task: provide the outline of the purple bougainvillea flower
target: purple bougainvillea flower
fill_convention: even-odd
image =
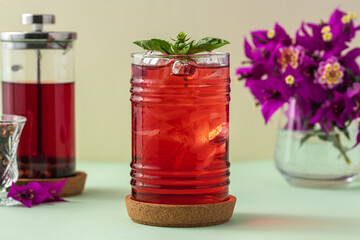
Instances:
[[[244,48],[245,54],[247,58],[253,61],[261,60],[264,56],[261,52],[260,50],[253,49],[249,42],[248,42],[246,38],[244,40]]]
[[[289,46],[292,42],[292,40],[288,34],[286,32],[283,27],[282,27],[277,23],[276,23],[274,28],[275,34],[274,39],[280,43],[285,46]]]
[[[301,66],[301,71],[304,72],[309,73],[313,71],[313,70],[317,68],[319,63],[314,58],[315,58],[319,55],[315,52],[313,54],[313,58],[309,56],[310,55],[304,55],[303,58]]]
[[[248,86],[254,96],[262,106],[262,113],[264,117],[266,124],[271,117],[287,100],[281,93],[281,83],[280,79],[272,78],[250,82]]]
[[[349,115],[351,116],[351,119],[349,120],[354,120],[360,118],[360,83],[355,83],[350,87],[349,87],[345,93],[347,110]]]
[[[15,200],[20,202],[29,208],[30,208],[32,204],[38,204],[43,202],[48,198],[52,197],[50,193],[38,183],[36,182],[31,182],[24,186],[17,186],[13,183],[8,193],[7,197],[11,197]]]
[[[281,66],[282,73],[283,71],[284,73],[288,66],[290,66],[295,69],[296,69],[303,63],[304,55],[304,49],[300,46],[291,46],[287,47],[284,47],[279,49],[280,55],[278,58],[278,61]]]
[[[348,51],[348,44],[355,36],[357,31],[360,31],[360,26],[355,24],[355,14],[346,13],[336,8],[327,22],[315,23],[303,22],[297,31],[295,39],[291,39],[284,29],[276,23],[273,29],[255,31],[251,32],[252,42],[244,40],[244,48],[245,54],[249,61],[243,61],[249,65],[237,69],[236,73],[241,79],[245,79],[245,86],[249,88],[261,110],[266,123],[277,110],[285,104],[289,105],[291,100],[295,98],[298,109],[294,114],[304,122],[295,128],[302,129],[312,128],[318,123],[325,132],[339,128],[343,130],[352,121],[360,117],[360,68],[356,61],[360,54],[360,47]]]
[[[20,202],[29,208],[34,204],[39,204],[44,202],[59,201],[66,201],[58,196],[65,183],[67,179],[59,182],[47,183],[31,182],[24,186],[17,186],[13,183],[9,190],[7,197],[11,197],[15,200]]]
[[[272,52],[277,48],[276,46],[280,44],[284,46],[288,46],[291,45],[291,39],[284,29],[277,23],[276,23],[273,30],[263,30],[255,31],[251,32],[253,44],[254,44],[255,48],[251,48],[251,45],[246,41],[244,46],[246,55],[248,58],[254,60],[255,56],[259,56],[258,54],[256,55],[252,54],[255,52],[260,52],[265,58],[269,58]]]
[[[296,33],[296,44],[301,46],[311,52],[319,51],[323,51],[325,49],[325,45],[323,40],[321,36],[321,27],[317,25],[313,24],[305,23],[303,22],[300,27],[300,28]],[[311,33],[309,33],[309,28],[311,31]]]
[[[359,30],[355,26],[353,20],[357,17],[353,14],[347,14],[339,9],[335,9],[330,18],[328,22],[329,26],[331,26],[334,30],[332,31],[334,36],[334,39],[341,39],[347,42],[350,42],[355,36],[356,31]]]
[[[323,105],[309,121],[310,124],[320,123],[322,126],[326,126],[326,130],[332,130],[333,126],[330,122],[334,122],[338,127],[344,127],[345,122],[351,119],[351,107],[345,95],[334,91],[334,98],[330,101],[326,101]]]
[[[345,94],[348,99],[349,111],[352,112],[353,116],[352,115],[352,120],[360,118],[360,83],[354,83],[353,86],[348,88]],[[355,146],[354,144],[353,148],[357,146],[360,142],[360,123],[358,123],[358,125],[359,131],[357,136]]]
[[[354,48],[345,54],[342,61],[343,61],[343,65],[347,68],[351,70],[355,75],[359,76],[360,74],[360,70],[358,65],[356,61],[356,60],[360,55],[360,48]]]
[[[309,85],[309,89],[310,95],[309,93],[310,99],[310,100],[317,104],[319,103],[323,103],[328,100],[332,97],[332,93],[331,93],[322,87],[320,86],[322,85],[317,84],[312,81],[311,81],[307,84]]]
[[[250,75],[252,72],[253,66],[249,66],[251,67],[241,67],[237,68],[236,73],[236,75],[239,75],[243,77],[248,77],[246,78],[250,77]]]
[[[322,53],[323,60],[333,56],[340,57],[342,51],[348,48],[347,43],[351,41],[355,37],[355,33],[359,30],[359,27],[355,26],[353,20],[355,19],[355,15],[351,14],[347,14],[337,8],[332,14],[328,22],[320,24],[308,23],[303,23],[300,28],[296,34],[296,44],[300,45],[312,52],[318,51]]]
[[[253,43],[255,46],[255,47],[260,49],[267,45],[270,41],[270,40],[267,35],[267,32],[269,31],[263,30],[260,30],[256,31],[252,31],[251,34]]]
[[[262,105],[262,109],[261,110],[265,120],[265,123],[269,123],[268,122],[274,113],[283,106],[285,102],[280,98],[274,98],[266,102]]]
[[[306,77],[303,75],[298,71],[291,66],[286,67],[286,71],[282,74],[281,79],[281,90],[280,90],[287,100],[291,98],[292,97],[296,97],[309,98],[309,92],[308,85],[306,81]]]
[[[327,89],[327,88],[331,89],[337,86],[343,82],[344,71],[344,67],[339,63],[336,57],[332,57],[324,61],[320,62],[317,70],[314,77],[315,78],[314,82],[321,85],[323,88]]]
[[[352,147],[355,148],[360,142],[360,123],[358,126],[358,130],[359,132],[357,136],[355,145]]]
[[[336,8],[330,16],[329,19],[328,24],[333,26],[341,22],[341,20],[344,14],[344,12],[337,8]]]
[[[65,200],[58,196],[67,180],[68,179],[64,179],[64,180],[57,182],[50,182],[46,183],[44,182],[39,184],[44,188],[47,189],[49,194],[52,196],[48,198],[47,197],[46,202],[57,201],[65,201]]]
[[[360,83],[354,83],[352,87],[348,88],[346,93],[346,97],[351,98],[355,97],[359,97],[360,91]]]

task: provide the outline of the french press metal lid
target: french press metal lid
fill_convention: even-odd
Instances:
[[[75,32],[43,32],[43,24],[55,24],[55,15],[47,14],[30,14],[26,13],[21,15],[21,23],[24,25],[33,25],[33,32],[4,32],[0,33],[0,40],[4,42],[8,42],[12,44],[8,47],[14,48],[25,49],[66,49],[71,42],[76,39],[77,35]]]

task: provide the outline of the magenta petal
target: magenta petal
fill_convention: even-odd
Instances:
[[[265,120],[265,123],[269,123],[268,122],[273,114],[280,108],[282,107],[285,102],[283,101],[277,100],[279,99],[273,99],[275,100],[270,100],[265,102],[262,107],[262,113]]]
[[[31,208],[31,206],[33,202],[33,200],[27,199],[23,199],[19,201],[24,205],[29,208]]]
[[[12,184],[7,195],[8,198],[11,197],[14,199],[16,194],[17,194],[19,193],[17,189],[17,187],[13,181]]]
[[[351,69],[354,73],[356,75],[360,75],[360,71],[359,66],[356,61],[356,57],[357,59],[360,55],[360,48],[354,48],[345,55],[343,59],[343,63],[344,67]]]
[[[274,30],[276,38],[278,38],[278,39],[282,44],[289,45],[291,44],[291,39],[284,29],[277,23],[276,22]]]
[[[334,56],[339,57],[342,51],[348,48],[348,47],[345,42],[340,40],[333,44],[334,45],[332,49],[326,52],[325,53],[323,57],[324,58],[330,58]]]
[[[63,187],[67,180],[68,179],[64,179],[64,180],[57,182],[40,183],[42,187],[46,188],[51,195],[52,196],[54,197],[58,195],[61,191]]]
[[[45,199],[51,196],[46,190],[42,189],[42,188],[39,183],[35,182],[31,182],[24,186],[17,186],[13,183],[9,191],[8,196],[8,197],[12,197],[13,199],[22,203],[26,206],[31,208],[32,203],[37,204],[45,201]]]
[[[61,191],[63,187],[67,180],[68,179],[65,179],[59,182],[45,183],[41,183],[41,184],[46,190],[50,195],[45,201],[48,202],[63,201],[67,201],[57,196]]]
[[[339,23],[340,21],[341,23],[341,18],[343,17],[344,13],[337,8],[338,9],[335,9],[333,13],[331,15],[329,19],[329,25],[334,25]]]
[[[235,74],[238,75],[242,75],[246,76],[249,75],[252,71],[251,67],[241,67],[237,68],[237,69]]]
[[[18,194],[24,192],[30,188],[27,185],[23,186],[16,186],[14,182],[13,181],[12,185],[9,190],[7,197],[12,197],[14,199],[16,198]]]
[[[258,30],[260,31],[255,31],[251,32],[252,38],[253,44],[254,42],[255,47],[261,47],[268,43],[267,35],[267,31],[265,30]]]
[[[303,22],[301,25],[300,29],[297,31],[296,36],[296,41],[297,45],[299,45],[311,51],[323,50],[325,46],[324,47],[324,42],[322,38],[321,31],[320,27],[316,25],[312,24],[307,24]],[[308,30],[307,27],[312,29],[312,34],[311,36]]]
[[[275,29],[275,34],[278,36],[290,38],[286,32],[283,27],[281,27],[277,22],[275,25],[274,31]]]
[[[39,204],[45,202],[47,198],[51,197],[51,196],[48,192],[47,190],[43,189],[37,192],[33,201],[34,204]]]
[[[252,48],[250,44],[249,43],[245,37],[244,42],[244,49],[246,57],[250,59],[253,59]]]
[[[356,142],[356,144],[352,147],[355,148],[360,142],[360,123],[358,126],[358,131],[359,131],[357,135]]]
[[[352,98],[360,93],[360,83],[354,83],[353,86],[348,88],[345,94],[347,96],[345,97]]]
[[[308,122],[311,124],[313,124],[321,122],[323,120],[325,108],[323,107],[322,107],[316,111],[315,115],[314,115],[310,118]]]
[[[40,184],[41,183],[35,182],[31,182],[26,185],[29,189],[33,189],[34,196],[33,203],[38,204],[44,202],[46,199],[47,198],[51,196],[48,192],[46,188],[45,190]]]

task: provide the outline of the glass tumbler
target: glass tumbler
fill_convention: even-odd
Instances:
[[[228,199],[229,174],[228,147],[229,119],[230,86],[229,67],[229,53],[213,53],[190,55],[162,55],[149,52],[145,54],[132,54],[131,102],[132,106],[132,152],[131,173],[132,199],[143,202],[163,204],[204,204],[222,202]]]
[[[20,138],[26,119],[25,117],[13,115],[0,115],[0,205],[12,205],[16,203],[16,201],[7,198],[7,188],[11,186],[12,182],[16,182],[18,178],[19,174],[18,169],[16,158],[16,154]]]

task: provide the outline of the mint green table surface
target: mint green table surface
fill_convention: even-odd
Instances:
[[[124,198],[130,191],[129,165],[122,163],[79,163],[77,168],[88,173],[86,188],[82,195],[68,198],[69,202],[43,205],[36,206],[30,209],[22,206],[0,207],[0,240],[51,240],[56,239],[93,240],[133,240],[138,239],[147,240],[164,239],[168,240],[215,239],[223,240],[230,239],[246,240],[281,239],[291,240],[324,239],[331,240],[360,239],[360,181],[342,189],[309,189],[292,187],[287,184],[274,167],[272,161],[257,161],[259,162],[232,163],[230,193],[238,198],[233,217],[228,223],[216,226],[197,228],[165,228],[140,225],[132,222],[127,215]]]

